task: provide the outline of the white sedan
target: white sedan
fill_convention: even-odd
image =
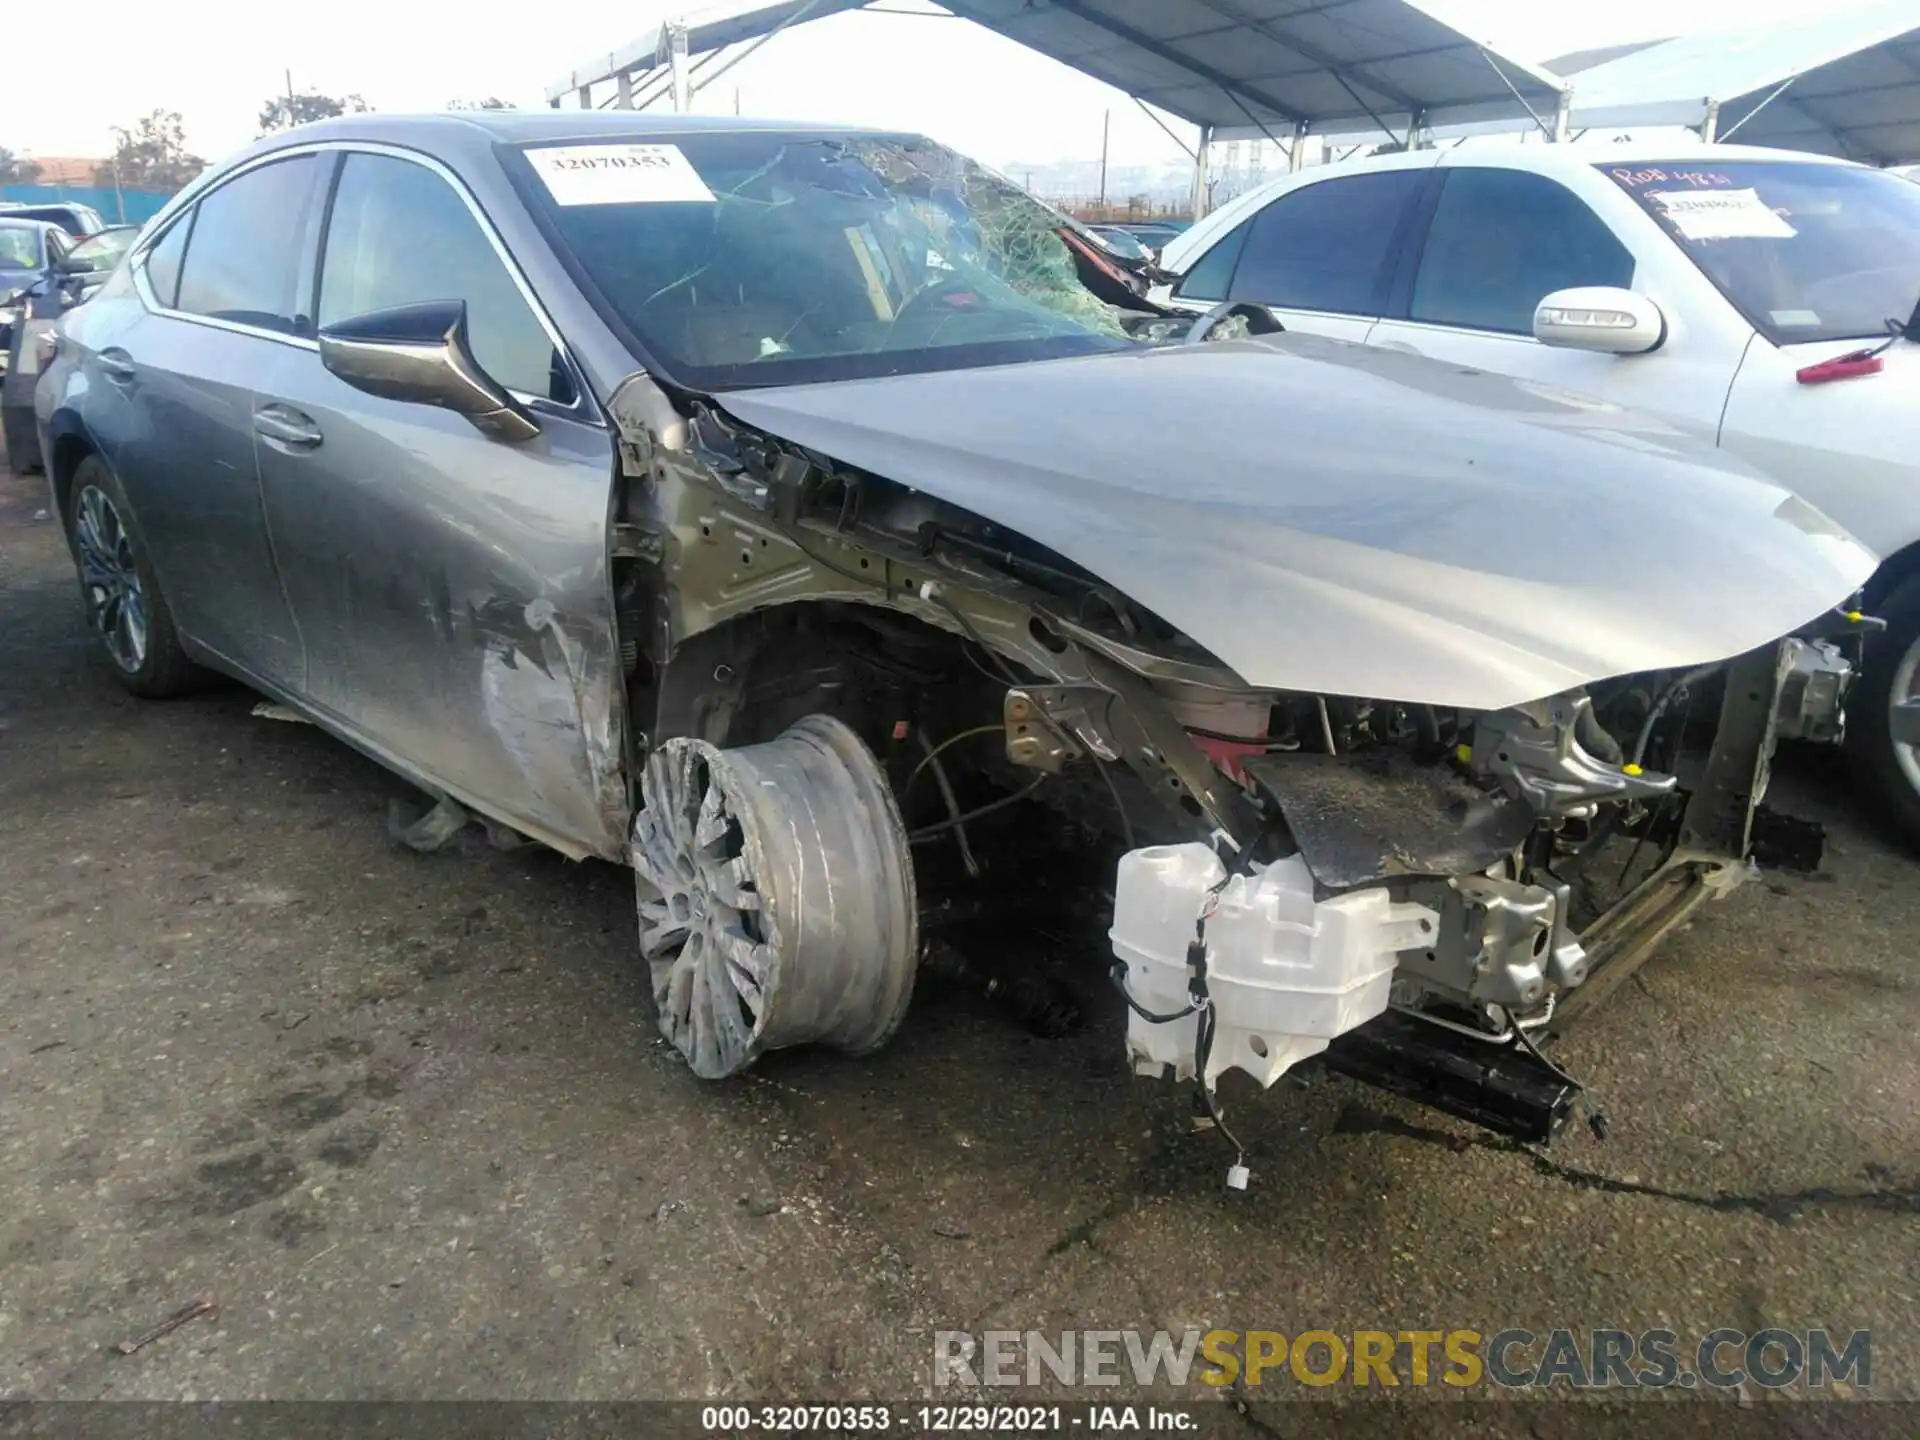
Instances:
[[[1616,144],[1486,147],[1417,151],[1295,173],[1234,200],[1168,244],[1160,263],[1182,278],[1155,298],[1195,311],[1229,300],[1265,306],[1288,328],[1432,356],[1665,415],[1715,434],[1720,444],[1786,482],[1879,553],[1884,562],[1868,589],[1868,609],[1889,623],[1868,645],[1868,667],[1849,707],[1848,750],[1867,797],[1920,842],[1920,186],[1893,174],[1818,156],[1734,145],[1652,148]],[[1280,444],[1286,417],[1273,417]]]

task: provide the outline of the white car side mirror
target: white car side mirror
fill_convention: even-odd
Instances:
[[[1538,341],[1548,346],[1626,355],[1646,353],[1655,349],[1666,339],[1667,323],[1658,305],[1646,296],[1619,287],[1576,287],[1552,292],[1539,302],[1533,318],[1533,334]]]

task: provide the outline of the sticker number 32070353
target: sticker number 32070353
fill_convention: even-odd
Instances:
[[[531,165],[560,206],[677,202],[713,202],[714,195],[677,146],[666,144],[598,144],[535,148],[525,152]]]
[[[1758,195],[1754,188],[1734,190],[1653,191],[1647,196],[1659,204],[1665,216],[1685,238],[1694,241],[1739,238],[1784,239],[1795,237],[1796,230]]]

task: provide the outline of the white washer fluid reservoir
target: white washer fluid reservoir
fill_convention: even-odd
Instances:
[[[1306,863],[1296,854],[1227,881],[1206,928],[1208,990],[1215,1013],[1215,1032],[1205,1077],[1210,1084],[1227,1068],[1238,1067],[1268,1087],[1293,1064],[1325,1049],[1330,1040],[1384,1012],[1399,950],[1429,947],[1437,930],[1438,913],[1423,905],[1394,902],[1384,888],[1361,889],[1317,901]],[[1119,860],[1111,941],[1116,956],[1126,964],[1128,992],[1143,1009],[1162,1014],[1182,1010],[1189,1002],[1187,951],[1210,888],[1220,882],[1224,867],[1208,846],[1196,843],[1131,850]],[[1160,1077],[1170,1064],[1178,1080],[1194,1075],[1198,1016],[1155,1024],[1129,1009],[1127,1044],[1136,1072]]]

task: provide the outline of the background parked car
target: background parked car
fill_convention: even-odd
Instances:
[[[1090,224],[1086,228],[1114,253],[1132,260],[1146,262],[1152,259],[1152,251],[1148,244],[1125,228],[1119,226],[1102,224]]]
[[[1191,222],[1184,220],[1165,220],[1140,222],[1117,222],[1111,227],[1125,232],[1157,250],[1162,248],[1190,227]]]
[[[103,285],[137,239],[140,226],[111,226],[84,239],[74,246],[59,267],[66,280],[65,287],[69,304],[79,303]]]
[[[1168,247],[1161,264],[1182,274],[1169,303],[1202,310],[1226,298],[1265,305],[1288,327],[1513,375],[1684,420],[1789,484],[1885,557],[1867,593],[1867,609],[1889,621],[1886,633],[1869,638],[1866,674],[1849,707],[1848,749],[1868,800],[1920,844],[1920,423],[1920,330],[1910,324],[1920,303],[1920,190],[1893,174],[1807,154],[1728,145],[1693,148],[1546,146],[1413,151],[1288,176],[1225,205]],[[1835,368],[1827,363],[1871,348],[1874,361]]]
[[[0,353],[5,376],[0,379],[0,436],[4,437],[8,468],[15,474],[25,474],[41,467],[42,459],[33,417],[33,391],[41,367],[42,351],[59,316],[103,286],[137,237],[139,226],[111,227],[81,241],[25,291],[9,307],[15,315]]]
[[[47,221],[57,225],[73,238],[80,239],[100,232],[108,227],[107,223],[95,208],[76,202],[53,202],[49,203],[16,203],[0,204],[0,219],[30,219]]]
[[[55,224],[40,220],[0,217],[0,355],[6,354],[11,345],[14,325],[25,316],[27,292],[58,284],[59,266],[71,249],[71,238]]]

